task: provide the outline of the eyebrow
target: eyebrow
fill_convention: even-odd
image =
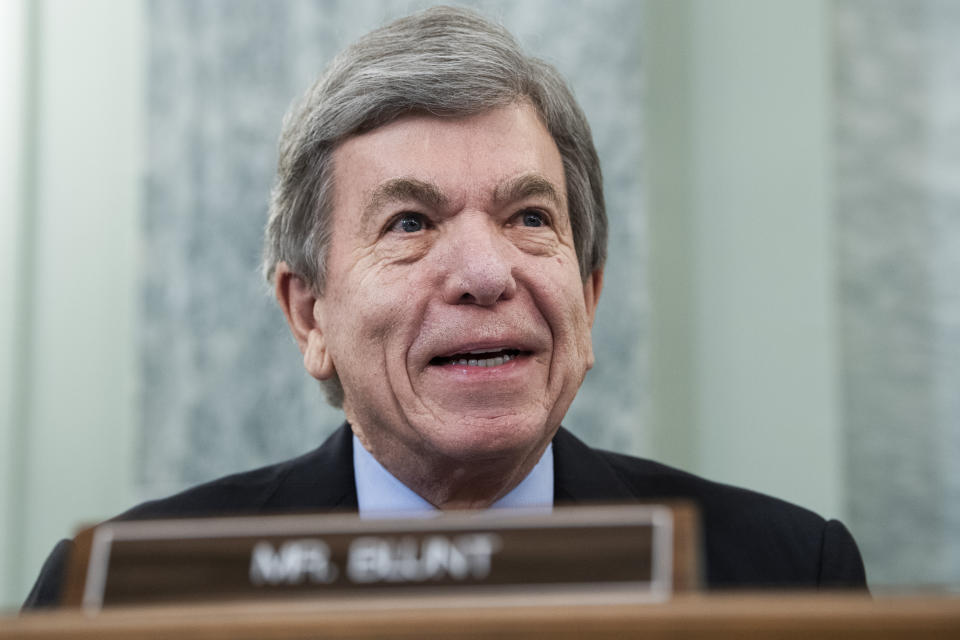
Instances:
[[[448,208],[449,200],[436,184],[409,177],[400,177],[388,180],[378,185],[373,191],[361,215],[362,224],[367,224],[371,222],[378,211],[388,204],[398,202],[415,202],[436,210]],[[532,197],[545,197],[558,207],[563,208],[563,197],[552,182],[538,173],[527,173],[499,185],[494,191],[494,201],[498,206]]]
[[[538,196],[545,197],[560,209],[564,206],[563,198],[555,185],[542,175],[535,173],[527,173],[510,180],[498,186],[494,194],[494,201],[498,204],[504,204]]]
[[[376,187],[372,193],[367,204],[364,208],[362,218],[365,222],[370,220],[379,210],[389,203],[400,202],[416,202],[433,209],[444,209],[449,202],[437,185],[408,177],[401,177],[387,180]]]

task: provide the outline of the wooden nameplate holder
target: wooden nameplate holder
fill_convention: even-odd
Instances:
[[[354,515],[302,515],[111,522],[84,530],[77,536],[69,566],[63,603],[93,612],[112,606],[282,599],[323,598],[390,602],[390,606],[423,605],[425,599],[441,604],[447,596],[489,605],[506,604],[563,604],[653,602],[666,600],[673,592],[697,589],[700,583],[700,541],[697,514],[691,504],[668,504],[558,508],[549,514],[526,512],[446,512],[432,518],[363,520]]]

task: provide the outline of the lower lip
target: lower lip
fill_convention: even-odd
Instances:
[[[524,369],[532,359],[531,353],[516,356],[508,361],[496,366],[475,366],[453,363],[441,365],[432,365],[428,368],[433,371],[454,375],[465,379],[476,380],[501,378]]]

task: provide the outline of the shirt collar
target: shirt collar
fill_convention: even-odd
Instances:
[[[435,514],[438,510],[385,469],[363,446],[354,434],[353,439],[353,451],[354,473],[360,517],[428,517]],[[550,443],[533,469],[514,489],[491,505],[491,509],[510,508],[534,509],[548,512],[552,510],[554,491],[554,477],[552,443]]]

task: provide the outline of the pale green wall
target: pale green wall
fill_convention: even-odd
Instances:
[[[4,298],[4,338],[21,357],[4,358],[4,377],[15,377],[13,411],[5,413],[0,446],[11,458],[4,484],[0,605],[15,606],[23,597],[52,545],[82,522],[109,516],[128,506],[132,499],[132,447],[135,430],[135,317],[138,227],[142,53],[141,3],[104,0],[88,0],[82,3],[52,0],[19,4],[32,23],[29,57],[21,53],[33,90],[21,88],[13,94],[31,116],[22,132],[27,148],[3,147],[5,164],[13,153],[23,175],[20,205],[5,211],[2,244],[20,243],[21,260],[15,264],[16,298],[10,303]]]
[[[722,2],[655,0],[648,3],[646,68],[649,81],[647,166],[651,253],[653,414],[658,456],[709,477],[771,493],[832,516],[842,515],[837,387],[835,286],[831,199],[830,45],[825,1],[729,0]]]
[[[0,90],[7,98],[0,100],[0,413],[0,533],[0,607],[16,598],[14,581],[9,578],[18,568],[14,554],[20,546],[18,532],[12,525],[21,501],[19,470],[19,429],[15,428],[20,406],[20,366],[23,360],[18,346],[23,328],[22,318],[17,312],[23,290],[22,276],[24,269],[21,248],[25,220],[22,214],[25,176],[20,156],[24,148],[23,123],[25,113],[23,96],[26,92],[26,56],[27,13],[24,1],[0,3]]]

